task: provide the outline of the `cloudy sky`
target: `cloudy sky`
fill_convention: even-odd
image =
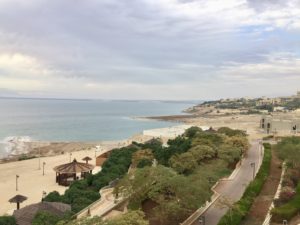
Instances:
[[[300,89],[300,0],[86,0],[0,0],[0,96],[79,98],[122,99],[213,99],[221,97],[289,95]]]

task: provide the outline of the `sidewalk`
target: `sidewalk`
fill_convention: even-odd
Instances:
[[[259,169],[262,161],[262,157],[258,141],[254,141],[256,142],[251,142],[251,147],[248,152],[246,157],[242,161],[240,169],[236,175],[233,179],[221,180],[217,186],[215,187],[215,191],[220,194],[220,197],[225,197],[235,202],[239,200],[242,196],[246,188],[250,182],[253,178],[253,169],[250,164],[254,162],[256,166],[256,174]],[[201,215],[205,217],[205,225],[217,225],[222,216],[226,213],[227,209],[220,209],[218,206],[219,198],[209,207],[203,215]],[[199,225],[198,219],[192,225]]]

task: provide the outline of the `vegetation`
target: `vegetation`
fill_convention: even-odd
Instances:
[[[107,221],[102,221],[102,219],[98,217],[88,218],[86,218],[74,221],[68,222],[64,221],[60,221],[57,225],[149,225],[148,220],[147,222],[144,218],[144,214],[141,210],[138,210],[134,211],[130,211],[120,217]]]
[[[24,154],[23,154],[18,157],[18,161],[27,160],[31,159],[36,158],[36,156]]]
[[[12,216],[0,216],[0,225],[16,225],[16,221],[14,217]]]
[[[159,139],[154,139],[145,143],[134,143],[127,147],[113,150],[109,157],[98,174],[88,176],[86,179],[73,182],[67,191],[62,196],[57,192],[51,192],[45,197],[44,201],[57,201],[71,204],[73,212],[78,212],[99,198],[99,190],[107,185],[112,181],[120,179],[114,191],[117,196],[122,196],[129,199],[129,208],[131,212],[113,223],[123,225],[128,224],[149,224],[143,218],[139,210],[143,209],[146,214],[146,218],[151,221],[154,220],[165,225],[173,224],[178,224],[188,217],[192,213],[210,199],[212,193],[211,188],[214,183],[220,178],[229,174],[249,146],[244,132],[225,128],[223,128],[218,131],[203,131],[196,127],[192,127],[182,135],[168,141],[168,146],[164,147]],[[89,224],[110,225],[112,223],[100,221],[98,217],[90,220],[74,221],[70,224]],[[132,174],[126,174],[130,166],[134,169]],[[135,215],[137,219],[131,221],[128,215]],[[68,224],[67,221],[62,220],[58,224]],[[147,209],[147,204],[153,205]]]
[[[129,208],[132,210],[142,209],[146,212],[146,217],[157,224],[171,225],[178,224],[184,220],[192,213],[207,201],[209,201],[212,194],[211,187],[219,178],[229,174],[233,167],[248,147],[248,142],[244,132],[224,128],[219,131],[203,131],[195,126],[186,131],[184,135],[179,136],[172,140],[168,141],[168,147],[163,147],[159,140],[153,140],[145,144],[137,144],[142,149],[134,153],[134,161],[138,158],[150,158],[154,157],[158,164],[153,166],[147,165],[142,168],[138,168],[131,174],[127,174],[119,182],[114,191],[117,196],[122,196],[129,199]]]
[[[283,108],[284,107],[289,110],[294,110],[300,108],[300,99],[294,99],[291,101],[289,101],[283,104]]]
[[[296,214],[300,212],[300,162],[299,164],[300,156],[300,137],[286,137],[281,140],[275,147],[276,151],[277,151],[280,158],[285,161],[287,166],[285,175],[283,181],[282,186],[282,190],[279,199],[277,199],[275,203],[275,207],[272,211],[272,220],[276,222],[282,222],[282,220],[289,220],[293,218]]]
[[[263,161],[259,171],[258,172],[254,180],[249,184],[244,193],[241,199],[236,203],[231,206],[228,211],[222,218],[219,222],[218,225],[240,225],[243,219],[250,209],[251,206],[255,198],[260,192],[268,176],[270,170],[271,158],[271,148],[270,144],[264,144],[265,150]]]
[[[35,216],[32,222],[32,225],[54,225],[61,219],[60,217],[53,214],[49,212],[45,211],[39,211]]]
[[[217,113],[220,113],[222,109],[240,110],[240,114],[260,114],[265,112],[263,111],[267,111],[269,113],[273,112],[275,107],[282,107],[283,111],[288,110],[295,110],[300,108],[300,99],[291,97],[292,98],[281,98],[281,100],[277,101],[279,99],[265,99],[261,98],[247,99],[243,98],[237,99],[224,99],[213,101],[208,101],[201,104],[197,107],[209,107],[217,109]],[[194,108],[194,110],[190,112],[197,112]],[[213,111],[212,109],[211,112]]]
[[[100,198],[99,190],[104,187],[108,185],[112,181],[123,176],[127,173],[128,169],[131,164],[131,160],[132,154],[139,149],[134,145],[126,147],[120,149],[116,149],[112,151],[108,159],[103,164],[101,172],[95,175],[90,175],[86,179],[73,182],[69,188],[65,191],[64,195],[61,195],[57,192],[52,192],[47,195],[44,199],[45,201],[56,202],[61,202],[71,204],[72,210],[74,212],[78,212]]]

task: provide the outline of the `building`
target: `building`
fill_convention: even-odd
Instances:
[[[102,167],[103,163],[107,160],[111,152],[112,151],[108,151],[108,152],[102,154],[96,157],[96,166],[98,166]]]
[[[298,117],[293,117],[287,118],[268,116],[263,116],[261,119],[260,124],[260,128],[264,130],[265,133],[269,134],[274,133],[272,134],[281,133],[291,133],[293,134],[300,133],[300,118]]]

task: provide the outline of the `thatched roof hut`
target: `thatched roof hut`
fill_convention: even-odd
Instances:
[[[53,214],[59,216],[63,216],[65,212],[70,211],[71,211],[71,206],[67,204],[56,202],[40,202],[40,203],[29,205],[21,209],[17,210],[15,210],[13,214],[16,219],[18,225],[31,225],[34,218],[36,214],[40,211],[45,211]]]
[[[87,163],[76,162],[78,161],[75,159],[70,163],[69,163],[61,165],[54,167],[54,171],[56,172],[56,182],[60,184],[61,185],[68,186],[73,178],[73,180],[78,180],[77,174],[80,173],[81,173],[81,177],[83,177],[87,174],[85,173],[91,173],[95,166]],[[71,180],[69,179],[70,177],[71,179]]]

